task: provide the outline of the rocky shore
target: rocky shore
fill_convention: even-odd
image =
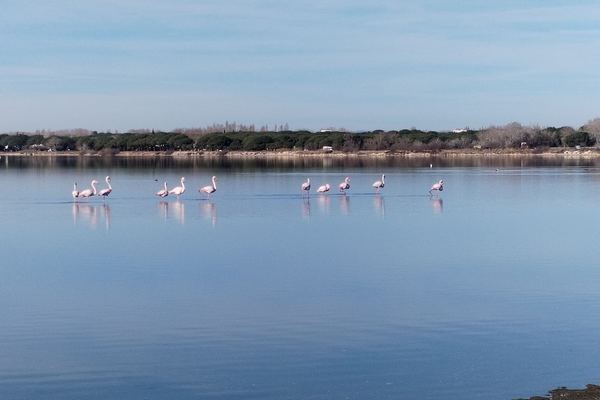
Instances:
[[[563,387],[551,390],[547,396],[537,396],[531,397],[527,400],[600,400],[600,386],[591,384],[587,384],[585,389],[568,389]]]

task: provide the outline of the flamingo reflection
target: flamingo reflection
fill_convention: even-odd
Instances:
[[[111,224],[111,210],[109,204],[101,204],[97,205],[78,203],[73,203],[72,208],[73,221],[74,225],[84,222],[94,229],[96,228],[100,219],[104,219],[105,229],[109,231]]]
[[[346,216],[349,215],[350,211],[350,196],[349,196],[343,195],[345,196],[339,196],[340,200],[339,199],[341,213]]]
[[[200,210],[202,215],[206,218],[211,220],[211,222],[213,229],[216,225],[217,219],[217,211],[216,204],[212,202],[208,201],[210,202],[200,203]]]
[[[170,204],[166,201],[160,201],[158,204],[159,212],[163,220],[165,221],[168,219],[168,215],[169,209],[168,211],[169,205]]]
[[[384,197],[379,194],[376,194],[374,198],[374,207],[376,211],[381,217],[385,217],[385,202]]]
[[[431,201],[432,209],[433,207],[433,212],[436,214],[442,214],[443,212],[443,199],[441,198],[433,198]]]
[[[302,217],[309,220],[311,213],[310,199],[309,197],[305,197],[303,200],[302,205],[302,210],[301,208],[302,213]]]
[[[183,225],[185,222],[185,203],[182,202],[178,200],[170,203],[170,207],[173,209],[173,213],[175,218],[179,223]]]
[[[325,214],[329,214],[330,204],[331,199],[330,196],[322,195],[323,196],[319,196],[317,200],[320,208]]]
[[[158,204],[159,213],[165,222],[171,218],[169,214],[171,213],[174,218],[181,224],[183,225],[185,221],[185,204],[178,200],[173,202],[161,201]]]

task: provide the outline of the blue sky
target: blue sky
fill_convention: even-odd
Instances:
[[[251,0],[205,1],[179,0],[70,0],[3,0],[0,16],[0,131],[76,128],[124,130],[140,128],[169,129],[206,125],[227,120],[259,125],[288,123],[293,129],[316,129],[334,126],[355,130],[408,128],[447,129],[468,126],[474,128],[517,121],[526,124],[578,126],[600,114],[600,5],[591,1],[458,1],[318,0],[297,1]]]

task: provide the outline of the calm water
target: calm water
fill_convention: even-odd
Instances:
[[[593,161],[553,161],[506,159],[436,161],[431,169],[428,160],[357,161],[327,160],[241,162],[156,160],[54,159],[12,158],[0,157],[0,238],[0,398],[7,399],[504,399],[542,394],[555,386],[579,386],[600,380],[600,166]],[[70,197],[73,180],[85,189],[93,177],[101,181],[109,173],[115,190],[107,202],[97,198],[74,203]],[[327,181],[335,186],[347,175],[352,178],[350,194],[302,197],[298,186],[309,176],[315,187]],[[184,174],[188,189],[181,200],[158,201],[153,195],[165,179],[172,185]],[[219,190],[208,202],[196,190],[217,174]],[[438,179],[447,181],[440,197],[429,198],[425,191]],[[369,185],[386,173],[386,186],[381,195],[374,195]]]

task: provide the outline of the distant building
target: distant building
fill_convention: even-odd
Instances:
[[[468,128],[462,128],[460,129],[454,129],[453,128],[452,133],[461,133],[468,132]]]
[[[330,129],[322,129],[321,128],[320,133],[323,133],[334,132]]]
[[[326,153],[330,153],[333,152],[333,147],[331,146],[323,146],[322,151]]]

